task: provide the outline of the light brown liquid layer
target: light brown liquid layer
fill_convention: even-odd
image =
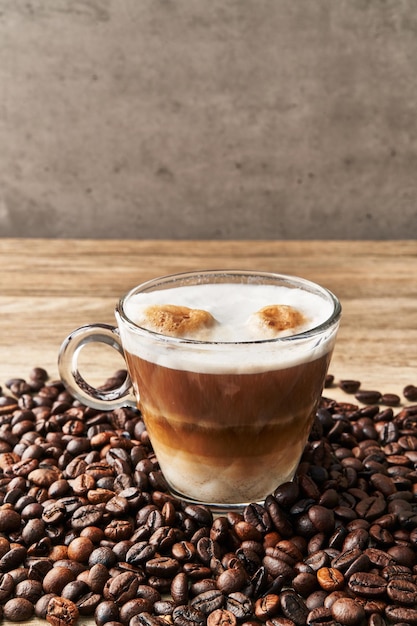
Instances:
[[[199,501],[223,503],[242,503],[262,500],[280,484],[292,479],[307,439],[330,359],[330,352],[313,361],[274,371],[244,374],[211,374],[171,369],[144,360],[127,352],[126,358],[130,374],[140,398],[140,408],[159,463],[168,482],[175,490]]]

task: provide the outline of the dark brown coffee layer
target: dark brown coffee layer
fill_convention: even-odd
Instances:
[[[278,484],[292,478],[309,433],[331,355],[325,355],[318,359],[292,367],[268,372],[244,374],[212,374],[166,368],[126,352],[126,359],[131,377],[137,387],[145,423],[160,464],[169,483],[177,491],[200,502],[211,503],[235,504],[262,500]]]

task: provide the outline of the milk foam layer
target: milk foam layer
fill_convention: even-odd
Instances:
[[[241,342],[268,339],[268,334],[263,332],[261,327],[252,323],[252,316],[261,309],[269,305],[286,304],[301,312],[305,319],[305,323],[295,329],[297,333],[313,328],[328,319],[332,312],[332,302],[327,302],[317,295],[300,289],[271,285],[231,284],[200,284],[202,285],[185,286],[150,292],[136,294],[126,302],[125,311],[128,317],[136,324],[148,328],[146,310],[151,305],[160,305],[167,304],[204,310],[210,313],[218,323],[208,328],[203,327],[200,332],[190,332],[189,338],[204,341],[221,342]],[[295,332],[290,330],[281,332],[278,336],[284,336]]]
[[[311,339],[300,342],[265,342],[260,345],[255,342],[283,338],[313,329],[330,318],[334,308],[333,302],[317,294],[298,288],[292,288],[279,285],[222,283],[218,284],[197,284],[134,294],[124,302],[124,312],[127,318],[140,327],[154,330],[147,320],[146,309],[151,306],[168,304],[206,311],[214,318],[215,323],[180,339],[188,339],[206,343],[192,344],[186,342],[168,347],[169,341],[158,341],[158,335],[144,337],[142,333],[135,334],[121,325],[120,329],[124,346],[129,352],[149,361],[177,369],[188,369],[192,371],[215,372],[238,371],[243,372],[262,371],[291,366],[317,358],[331,349],[326,337],[312,346]],[[271,333],[259,320],[258,311],[270,305],[288,305],[301,314],[303,322],[295,328],[278,332],[271,337]]]

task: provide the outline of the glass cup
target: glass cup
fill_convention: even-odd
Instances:
[[[293,479],[308,438],[334,347],[342,309],[336,296],[325,288],[301,278],[263,272],[226,270],[182,273],[152,280],[136,287],[120,299],[115,311],[117,327],[101,324],[82,326],[63,341],[59,356],[59,373],[68,390],[84,404],[104,411],[131,405],[139,408],[158,462],[172,493],[183,500],[206,505],[217,511],[238,510],[252,502],[261,502],[281,484]],[[168,303],[180,303],[187,287],[186,307],[192,306],[195,286],[214,286],[211,305],[214,317],[219,306],[238,319],[224,324],[230,330],[218,336],[205,332],[202,337],[185,337],[143,326],[135,311],[143,298]],[[102,342],[111,346],[124,356],[129,374],[118,389],[104,391],[91,386],[79,373],[78,358],[81,348],[92,342]],[[302,303],[304,315],[314,321],[305,329],[286,331],[272,337],[267,323],[262,322],[266,336],[254,338],[250,335],[260,320],[252,315],[266,305],[261,296],[265,288],[279,287],[270,305],[275,305],[284,292],[293,301]],[[248,295],[246,288],[261,287]],[[245,321],[249,310],[251,323]]]

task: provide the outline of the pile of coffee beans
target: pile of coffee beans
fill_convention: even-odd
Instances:
[[[417,404],[417,388],[411,384],[404,389],[404,401],[394,394],[363,394],[357,381],[338,382],[355,402],[339,402],[323,396],[295,480],[278,487],[262,505],[253,502],[242,511],[214,517],[209,508],[180,501],[169,494],[139,412],[127,408],[104,412],[82,406],[64,388],[60,381],[51,381],[43,368],[35,368],[26,379],[11,379],[0,392],[0,607],[2,619],[15,622],[36,618],[45,619],[53,626],[70,626],[88,619],[100,626],[274,626],[331,625],[352,626],[417,625]],[[126,372],[117,372],[104,386],[108,389],[118,386]],[[327,377],[327,387],[336,384],[331,376]]]

